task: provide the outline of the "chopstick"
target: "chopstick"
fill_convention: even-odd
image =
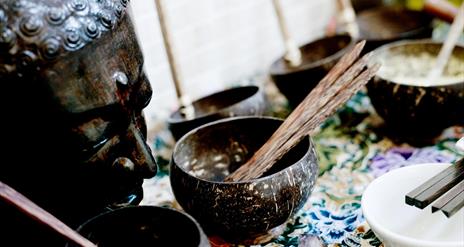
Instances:
[[[432,206],[432,214],[440,210],[444,213],[447,218],[451,217],[464,206],[464,178],[459,183],[452,188],[443,196],[436,201]],[[456,147],[462,151],[464,151],[464,136],[456,143]],[[463,158],[455,164],[457,165],[463,166]]]
[[[461,208],[464,204],[464,180],[463,180],[451,189],[443,196],[436,201],[432,206],[432,213],[434,213],[440,210],[448,217],[450,217]]]
[[[380,65],[376,64],[368,67],[370,53],[361,58],[359,58],[366,41],[361,41],[353,49],[343,56],[335,66],[331,70],[308,95],[303,101],[282,124],[270,138],[247,162],[225,179],[225,181],[244,181],[257,178],[263,174],[269,169],[286,153],[300,141],[318,126],[329,116],[333,113],[374,76],[378,70]]]
[[[424,183],[407,194],[405,200],[406,204],[418,207],[422,209],[426,207],[427,205],[431,203],[430,198],[427,200],[429,203],[425,205],[424,198],[425,194],[423,193],[432,189],[432,187],[437,185],[441,181],[446,178],[450,178],[451,175],[456,175],[460,171],[464,171],[464,162],[462,158],[453,166],[447,168],[431,178]],[[439,197],[439,196],[447,191],[444,189],[441,194],[435,195],[437,196],[435,199]],[[436,189],[438,187],[433,187]],[[458,182],[460,181],[455,181]]]
[[[418,195],[412,198],[414,202],[414,206],[418,207],[418,208],[422,209],[426,207],[438,198],[448,191],[454,186],[461,181],[464,180],[464,159],[460,159],[456,165],[453,165],[446,169],[453,170],[449,174],[442,179],[438,181],[430,187],[425,189]]]
[[[464,206],[464,186],[461,186],[460,189],[461,191],[459,195],[455,197],[450,201],[443,207],[442,206],[441,210],[448,218],[455,214],[458,211]]]

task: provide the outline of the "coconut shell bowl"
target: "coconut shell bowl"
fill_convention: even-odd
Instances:
[[[267,140],[283,121],[279,119],[264,117],[235,117],[214,122],[200,127],[186,134],[182,139],[178,141],[174,149],[171,164],[171,185],[176,199],[185,211],[197,219],[208,234],[214,235],[235,243],[256,237],[282,224],[303,206],[309,197],[314,186],[318,172],[318,165],[315,148],[309,137],[301,141],[297,146],[292,149],[266,173],[258,179],[236,182],[224,182],[224,178],[247,161]]]
[[[433,30],[432,23],[433,17],[425,12],[411,10],[397,6],[381,6],[365,10],[358,13],[357,18],[360,34],[360,39],[367,41],[364,51],[365,52],[371,51],[385,44],[405,39],[419,39],[430,38]]]
[[[229,117],[238,116],[258,116],[262,115],[266,112],[268,105],[264,92],[259,86],[241,86],[218,92],[204,97],[192,102],[192,106],[194,110],[194,118],[190,119],[186,119],[179,109],[172,113],[168,120],[167,119],[169,129],[171,132],[174,139],[178,140],[189,131],[204,124],[217,120]]]
[[[367,84],[368,94],[376,111],[385,121],[390,133],[395,137],[414,144],[428,144],[447,127],[454,125],[464,126],[464,46],[456,46],[442,76],[431,81],[427,77],[434,64],[442,44],[429,40],[422,40],[418,41],[401,41],[386,45],[375,50],[372,62],[382,62],[382,67],[372,81]]]
[[[143,246],[141,247],[166,246],[201,247],[209,247],[210,245],[206,236],[199,224],[190,216],[179,211],[167,208],[150,206],[131,206],[104,213],[89,220],[79,227],[77,231],[82,235],[100,247],[129,246]],[[178,232],[182,231],[182,237],[179,238]],[[74,245],[68,243],[67,247],[73,247]]]
[[[294,67],[288,64],[283,56],[281,57],[272,64],[269,72],[273,81],[279,90],[287,99],[291,108],[295,108],[308,94],[328,72],[348,49],[354,44],[354,40],[348,35],[341,34],[336,36],[322,38],[307,44],[301,47],[302,61],[301,65]]]

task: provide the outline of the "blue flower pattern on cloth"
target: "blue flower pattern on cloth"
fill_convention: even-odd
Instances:
[[[314,226],[310,232],[311,234],[315,234],[320,236],[327,243],[339,243],[355,231],[358,225],[364,221],[361,210],[361,207],[359,203],[355,203],[351,204],[346,204],[342,206],[341,210],[336,212],[327,210],[327,208],[322,207],[318,206],[314,206],[307,215]]]

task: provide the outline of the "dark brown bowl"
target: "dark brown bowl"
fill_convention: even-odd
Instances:
[[[360,31],[360,39],[367,41],[364,51],[366,53],[375,49],[385,44],[404,39],[417,39],[430,38],[433,30],[432,23],[433,17],[424,12],[411,10],[396,6],[382,6],[362,11],[357,16],[357,21]]]
[[[91,219],[79,227],[77,231],[82,235],[101,247],[131,246],[138,247],[169,246],[202,247],[209,247],[210,245],[206,236],[197,222],[190,216],[186,214],[172,209],[150,206],[140,206],[136,207],[126,207],[102,214]],[[69,247],[75,246],[68,243]]]
[[[302,54],[303,60],[301,65],[297,67],[292,67],[288,65],[283,56],[272,64],[270,70],[270,76],[279,90],[288,100],[290,107],[295,108],[309,93],[328,72],[335,64],[354,43],[353,39],[348,35],[337,35],[332,37],[327,37],[317,40],[305,45],[300,48]]]
[[[373,80],[368,83],[367,87],[369,96],[374,107],[379,115],[384,119],[387,126],[396,137],[409,142],[414,142],[427,144],[434,137],[441,133],[443,129],[452,125],[464,125],[464,81],[458,81],[442,85],[423,86],[417,85],[408,85],[403,82],[393,78],[388,77],[381,73],[383,68],[382,67]],[[438,54],[442,44],[440,43],[428,40],[422,40],[418,41],[401,41],[386,45],[375,50],[372,61],[378,61],[384,57],[393,56],[396,54],[417,54],[426,51],[432,54]],[[464,74],[464,46],[456,46],[453,53],[458,58],[462,59],[462,70]],[[408,66],[404,60],[398,66],[406,66],[412,70],[412,66]]]
[[[236,116],[259,116],[264,114],[267,108],[267,102],[263,90],[256,86],[244,86],[233,88],[212,94],[197,100],[192,103],[195,113],[195,118],[188,120],[178,110],[171,114],[170,118],[168,120],[168,125],[173,137],[177,140],[181,138],[185,133],[204,124],[224,118]]]
[[[208,124],[194,130],[185,135],[176,145],[173,152],[170,177],[172,189],[177,200],[183,209],[199,221],[207,233],[215,234],[233,242],[239,242],[263,233],[282,224],[299,210],[308,199],[314,186],[318,172],[318,166],[315,149],[309,137],[302,141],[285,156],[268,172],[261,177],[250,181],[236,182],[223,182],[226,175],[238,168],[269,138],[283,121],[278,119],[265,117],[235,117]]]

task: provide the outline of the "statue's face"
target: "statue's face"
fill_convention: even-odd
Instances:
[[[120,8],[128,3],[124,0],[85,0],[55,1],[23,0],[0,3],[0,11],[6,16],[5,25],[0,23],[0,33],[12,33],[15,38],[8,46],[4,45],[0,36],[0,52],[14,59],[0,59],[0,81],[5,83],[7,91],[12,93],[2,98],[2,102],[11,106],[5,114],[11,119],[6,127],[13,134],[5,139],[11,144],[6,151],[12,155],[24,155],[16,164],[0,167],[0,179],[9,182],[43,206],[71,218],[69,208],[77,215],[84,207],[101,208],[113,203],[126,202],[140,195],[142,179],[152,177],[156,171],[156,165],[150,150],[146,143],[146,128],[142,110],[149,103],[152,93],[150,85],[143,71],[143,59],[129,16],[120,14]],[[25,139],[34,140],[34,144],[25,149],[17,149]],[[63,20],[55,23],[51,17],[59,17],[60,10],[64,15]],[[18,70],[2,77],[2,72],[14,69]],[[14,11],[16,1],[24,4]],[[98,3],[105,7],[103,11],[98,9]],[[104,5],[104,1],[115,5]]]
[[[143,60],[138,44],[132,29],[123,21],[117,32],[111,32],[93,45],[89,46],[62,60],[58,61],[41,73],[56,105],[60,107],[68,130],[67,136],[71,149],[76,152],[71,154],[86,167],[100,167],[109,171],[101,172],[107,176],[112,175],[121,180],[116,183],[124,190],[131,186],[121,186],[128,182],[133,182],[153,176],[155,172],[155,163],[146,142],[146,128],[142,110],[149,102],[152,93],[150,85],[143,71]]]
[[[101,163],[110,164],[113,168],[127,175],[139,177],[149,177],[153,175],[155,168],[155,164],[148,148],[145,143],[146,131],[142,110],[149,102],[152,93],[150,85],[143,70],[143,58],[133,31],[127,19],[124,19],[116,32],[110,32],[95,43],[64,58],[55,62],[40,73],[44,85],[50,92],[55,105],[58,106],[70,132],[68,137],[78,159],[87,164]]]

